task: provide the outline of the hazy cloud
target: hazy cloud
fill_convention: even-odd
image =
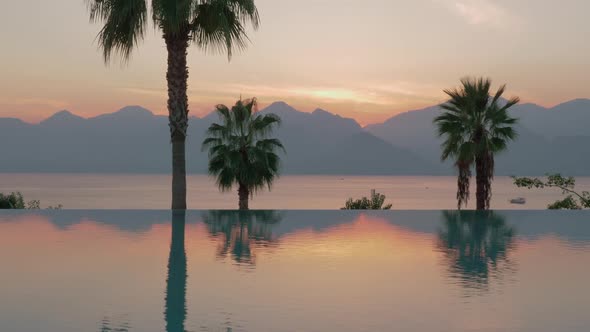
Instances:
[[[314,100],[318,103],[344,102],[355,103],[379,105],[394,105],[401,101],[415,101],[436,100],[438,89],[433,91],[432,86],[423,84],[404,82],[392,82],[385,85],[369,84],[362,86],[353,87],[333,86],[276,86],[241,84],[230,84],[217,87],[216,91],[224,91],[236,95],[266,97],[266,99],[300,98],[310,100]]]
[[[0,98],[0,104],[10,106],[27,106],[36,107],[40,106],[45,107],[50,107],[56,109],[61,109],[66,108],[69,104],[68,102],[60,100],[41,98]]]
[[[388,118],[397,112],[429,106],[441,102],[443,97],[439,87],[432,84],[404,81],[394,81],[390,82],[374,82],[347,84],[330,84],[309,86],[296,84],[272,85],[252,83],[211,83],[205,87],[188,90],[191,115],[203,116],[212,111],[214,105],[221,103],[228,105],[233,104],[239,97],[246,98],[257,97],[263,107],[275,101],[285,101],[302,111],[310,111],[318,107],[323,108],[346,117],[354,117],[360,124],[376,123]],[[120,89],[125,92],[136,95],[140,98],[167,98],[165,89],[149,88],[127,87]],[[161,112],[166,113],[162,108]]]
[[[467,23],[474,25],[489,25],[497,27],[501,27],[515,22],[513,15],[494,0],[434,0],[437,2],[442,3],[450,10],[467,21]]]
[[[122,88],[121,90],[128,93],[141,95],[150,96],[160,97],[164,98],[168,96],[166,90],[162,89],[137,88],[133,87],[129,87],[127,88]]]
[[[236,97],[242,96],[246,98],[255,96],[269,100],[282,100],[286,98],[297,98],[322,103],[342,102],[379,105],[394,105],[408,101],[419,102],[427,102],[436,101],[440,98],[438,89],[430,85],[406,82],[392,82],[384,85],[372,84],[360,87],[324,86],[299,86],[295,85],[277,86],[254,84],[212,84],[205,89],[189,90],[189,95],[201,97],[194,100],[203,100],[201,96]],[[130,88],[122,88],[126,92],[145,96],[166,97],[166,91],[162,89]]]

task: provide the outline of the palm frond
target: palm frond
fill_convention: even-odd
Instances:
[[[264,139],[256,142],[256,147],[263,150],[268,151],[274,151],[276,147],[286,153],[285,147],[283,145],[280,140],[276,139]]]
[[[152,0],[152,17],[154,24],[160,27],[164,33],[173,36],[188,31],[190,19],[195,5],[195,0]]]
[[[497,91],[494,97],[491,102],[492,105],[496,105],[499,101],[505,91],[506,87],[506,85],[502,85]]]
[[[253,0],[209,0],[201,2],[195,6],[193,13],[193,18],[190,25],[193,39],[198,46],[206,50],[217,52],[226,52],[230,60],[235,51],[245,49],[248,40],[245,27],[250,22],[255,30],[259,25],[259,17],[258,12]]]
[[[128,61],[134,48],[143,40],[147,23],[147,9],[146,0],[88,0],[91,22],[102,22],[104,25],[98,35],[98,43],[103,52],[103,56],[106,63],[110,62],[112,54],[119,54],[124,61]]]

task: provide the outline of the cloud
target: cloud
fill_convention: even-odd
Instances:
[[[41,98],[0,98],[0,104],[10,106],[19,106],[46,107],[56,109],[61,109],[66,108],[69,104],[68,102],[60,100]]]
[[[344,87],[324,85],[316,86],[297,86],[293,85],[279,86],[256,85],[242,84],[229,84],[222,87],[218,87],[217,91],[225,91],[234,95],[266,97],[268,99],[275,99],[292,98],[312,100],[318,103],[324,103],[345,102],[359,104],[381,105],[382,106],[391,105],[391,106],[409,101],[430,101],[438,99],[438,89],[434,90],[430,85],[426,85],[407,82],[391,82],[386,85],[380,85],[370,84]]]
[[[119,89],[124,92],[134,94],[147,96],[151,96],[164,98],[167,96],[167,92],[165,90],[161,89],[138,88],[136,88],[138,87],[127,87]]]
[[[257,97],[263,104],[281,100],[286,101],[303,111],[309,111],[317,107],[326,107],[330,110],[344,116],[354,117],[362,123],[370,123],[377,122],[391,116],[393,112],[401,111],[434,104],[441,102],[442,94],[440,88],[433,85],[420,82],[391,81],[389,82],[368,82],[364,84],[357,82],[345,86],[340,84],[308,85],[287,84],[283,85],[274,85],[249,83],[210,83],[197,89],[190,89],[188,93],[191,112],[197,115],[204,115],[210,112],[215,104],[221,103],[230,104],[240,97],[246,98]],[[166,99],[166,91],[162,89],[127,87],[123,91],[141,96],[162,99]]]
[[[511,24],[515,22],[514,16],[494,0],[434,0],[443,4],[450,10],[467,21],[467,23],[474,25],[485,25],[497,27],[503,27]]]

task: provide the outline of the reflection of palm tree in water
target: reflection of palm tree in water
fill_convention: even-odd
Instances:
[[[122,323],[115,327],[113,324],[112,319],[106,316],[105,316],[101,322],[101,326],[99,332],[126,332],[130,331],[130,324],[127,322]]]
[[[514,247],[514,229],[506,224],[502,216],[491,211],[444,211],[443,215],[444,219],[444,229],[439,231],[437,247],[443,252],[450,268],[451,277],[460,279],[461,285],[469,289],[477,289],[484,290],[488,287],[490,277],[501,278],[504,272],[512,270],[512,265],[507,255]]]
[[[225,258],[230,254],[237,263],[255,264],[255,258],[251,247],[252,243],[262,246],[268,246],[273,242],[272,233],[272,226],[281,220],[281,215],[274,211],[240,211],[221,210],[217,211],[210,211],[202,217],[212,236],[217,237],[223,234],[224,240],[218,249],[217,254],[218,258]]]
[[[168,263],[168,271],[166,285],[165,310],[166,332],[185,332],[184,324],[186,317],[186,294],[187,272],[187,262],[184,239],[185,239],[185,211],[174,211],[172,215],[172,230],[170,252]]]
[[[187,260],[184,242],[185,236],[185,210],[179,210],[172,213],[172,231],[166,284],[165,307],[165,316],[166,332],[186,332],[184,327],[186,316],[186,293],[187,271]],[[117,327],[113,327],[110,319],[106,317],[102,320],[100,332],[126,332],[130,330],[130,325],[127,323],[121,324]]]

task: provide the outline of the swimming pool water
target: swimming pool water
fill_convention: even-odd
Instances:
[[[0,211],[0,332],[57,331],[61,332],[102,331],[472,331],[590,332],[590,213],[585,211],[500,211],[485,213],[446,211],[191,211],[175,214],[169,211],[99,211],[65,210],[61,211]]]

